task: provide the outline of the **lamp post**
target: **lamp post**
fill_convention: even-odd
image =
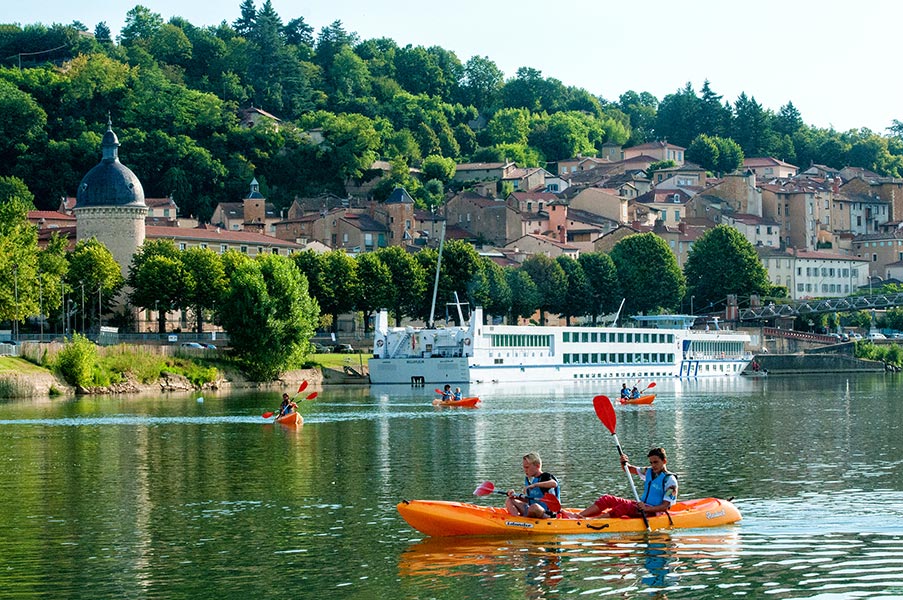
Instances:
[[[85,335],[85,307],[84,286],[84,282],[82,281],[80,282],[81,292],[81,303],[80,307],[81,311],[81,331],[82,335]]]
[[[690,302],[690,311],[691,315],[694,315],[694,302],[695,296],[693,295],[691,295]]]
[[[39,305],[40,315],[39,319],[40,325],[40,342],[43,342],[43,324],[44,320],[43,309],[42,281],[41,275],[40,271],[38,272],[39,294]]]
[[[101,328],[102,324],[102,286],[99,285],[98,290],[98,335],[100,335]]]
[[[18,265],[14,263],[13,265],[14,285],[14,299],[15,305],[14,324],[14,340],[18,342],[18,288],[17,283]]]

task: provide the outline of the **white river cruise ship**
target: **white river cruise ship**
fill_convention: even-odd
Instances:
[[[707,331],[690,329],[696,317],[685,315],[662,315],[633,317],[637,327],[535,326],[483,325],[482,308],[476,307],[468,325],[439,328],[389,327],[389,313],[381,310],[376,319],[373,355],[369,362],[370,381],[375,384],[418,383],[546,382],[603,379],[629,379],[659,377],[693,378],[737,376],[753,358],[747,347],[751,339],[746,333],[718,329]]]

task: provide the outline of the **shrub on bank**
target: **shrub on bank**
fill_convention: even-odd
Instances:
[[[97,363],[97,349],[94,343],[85,336],[75,333],[72,340],[65,344],[56,357],[55,368],[65,381],[71,385],[87,387],[93,384],[95,363]]]
[[[215,381],[219,374],[217,368],[208,364],[200,364],[188,358],[182,357],[170,357],[156,352],[147,347],[122,344],[109,347],[99,348],[92,342],[83,336],[76,334],[71,341],[66,343],[55,355],[46,355],[43,359],[48,367],[54,368],[69,384],[84,387],[105,387],[131,379],[136,380],[142,384],[150,384],[158,380],[167,372],[184,376],[196,387]]]

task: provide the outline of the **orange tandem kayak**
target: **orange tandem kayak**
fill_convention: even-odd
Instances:
[[[468,397],[460,400],[444,401],[438,398],[433,400],[433,404],[436,406],[463,407],[475,407],[481,400],[477,397]]]
[[[598,533],[645,532],[645,526],[641,518],[595,518],[589,519],[563,518],[541,519],[510,516],[504,507],[490,507],[461,502],[414,500],[400,502],[396,508],[406,522],[415,529],[427,535],[436,537],[474,535],[562,535]],[[723,526],[741,520],[740,512],[730,501],[714,498],[703,498],[676,502],[667,516],[663,513],[648,518],[650,530],[669,529],[687,529]],[[570,512],[579,512],[579,509],[564,509]]]
[[[286,415],[276,418],[275,421],[276,422],[283,425],[292,426],[299,425],[303,424],[303,419],[299,412],[293,412]]]
[[[620,404],[652,404],[655,399],[655,394],[650,394],[648,395],[641,396],[638,398],[620,398],[619,400]]]

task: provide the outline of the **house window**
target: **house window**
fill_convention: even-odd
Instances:
[[[224,253],[227,252],[228,248],[227,244],[221,244],[220,247],[220,253]]]
[[[240,252],[243,253],[247,254],[248,252],[248,246],[244,245],[240,246]]]
[[[170,215],[170,209],[166,208],[168,209],[164,209],[163,212],[164,217],[169,217]]]
[[[180,242],[179,245],[179,250],[183,251],[186,250],[186,243],[182,242]]]
[[[262,246],[258,246],[257,250],[257,254],[262,254],[264,253],[264,249]]]
[[[272,254],[274,254],[278,255],[279,253],[279,252],[278,248],[274,247],[271,250]]]
[[[373,246],[373,234],[371,233],[365,233],[364,236],[364,243],[366,248],[372,248]]]
[[[232,224],[231,229],[234,230],[239,230],[240,228],[239,224]]]
[[[344,232],[342,238],[343,244],[347,244],[349,240],[349,236],[347,232],[345,234]]]
[[[202,249],[206,249],[208,248],[208,244],[206,243],[201,243],[200,246]]]
[[[676,222],[680,222],[680,218],[681,218],[679,210],[675,210],[674,213],[674,221]]]
[[[412,226],[411,221],[409,220],[405,220],[405,228],[406,230],[410,230]]]

